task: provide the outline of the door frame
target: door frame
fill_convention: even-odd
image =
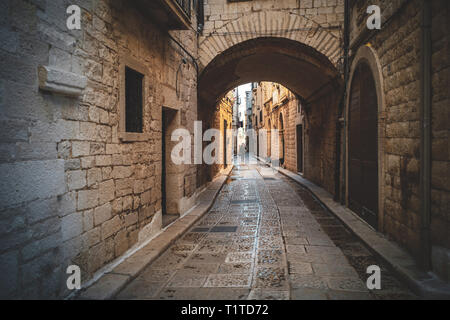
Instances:
[[[378,109],[377,113],[378,123],[378,231],[384,232],[384,204],[385,186],[384,182],[385,178],[385,134],[386,122],[385,101],[384,84],[381,63],[375,50],[369,45],[364,45],[359,48],[352,62],[347,90],[345,116],[345,186],[346,194],[345,198],[347,208],[349,205],[349,123],[349,110],[352,86],[354,76],[357,66],[361,63],[365,62],[369,67],[372,73],[375,83],[377,98]]]
[[[163,144],[165,144],[165,155],[166,159],[165,163],[161,162],[161,179],[162,179],[163,170],[165,174],[165,185],[166,193],[165,197],[166,207],[166,214],[182,214],[181,206],[181,202],[183,195],[178,187],[184,179],[184,165],[174,165],[170,158],[170,153],[176,142],[171,141],[170,136],[173,131],[174,130],[180,127],[181,117],[179,110],[170,107],[162,106],[161,111],[161,135],[163,139],[161,140],[161,161],[163,156],[162,157]],[[161,193],[161,211],[163,211],[163,196]],[[166,135],[163,135],[162,129],[165,125]],[[163,181],[161,180],[161,192],[163,192]],[[164,126],[163,122],[169,120]],[[165,114],[167,118],[163,118]]]

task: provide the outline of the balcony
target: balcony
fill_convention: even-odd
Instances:
[[[136,0],[135,4],[139,10],[148,16],[159,25],[168,30],[186,30],[191,28],[191,8],[192,0]]]

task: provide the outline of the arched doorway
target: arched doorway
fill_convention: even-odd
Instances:
[[[368,62],[362,61],[355,68],[350,90],[350,96],[348,116],[348,203],[350,208],[376,229],[378,228],[379,196],[378,153],[378,100],[375,80]]]

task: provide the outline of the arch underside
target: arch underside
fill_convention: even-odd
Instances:
[[[280,83],[305,100],[311,98],[323,88],[329,85],[338,88],[341,83],[341,76],[329,59],[313,48],[299,42],[283,38],[265,37],[250,40],[240,43],[217,56],[202,72],[199,79],[199,99],[208,105],[212,105],[230,90],[242,84],[260,81],[270,81]]]
[[[201,37],[199,43],[199,64],[201,70],[211,63],[214,58],[229,49],[243,42],[261,37],[267,37],[288,39],[297,42],[303,43],[308,46],[314,48],[325,56],[336,66],[342,54],[342,46],[341,31],[339,27],[331,27],[327,28],[316,22],[312,19],[298,13],[275,10],[263,10],[241,16],[236,19],[226,22],[222,27],[217,28]]]

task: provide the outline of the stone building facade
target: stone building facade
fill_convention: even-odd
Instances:
[[[296,95],[280,84],[269,82],[259,82],[253,91],[254,99],[252,123],[256,135],[260,136],[260,130],[266,130],[270,136],[270,130],[278,130],[279,134],[278,144],[276,144],[279,149],[277,154],[280,159],[280,165],[285,168],[294,172],[303,172],[303,142],[304,132],[303,128],[304,124],[301,104]],[[257,151],[261,150],[259,156],[266,158],[272,158],[271,152],[266,152],[275,146],[268,147],[264,146],[269,143],[269,136],[267,139],[259,140],[260,145]]]
[[[67,266],[74,264],[81,267],[83,283],[90,280],[102,267],[124,254],[127,250],[148,239],[161,230],[162,210],[161,174],[163,170],[162,155],[162,116],[163,107],[170,112],[169,126],[186,128],[191,132],[197,116],[196,62],[188,55],[197,56],[197,22],[193,7],[190,18],[179,8],[170,13],[177,26],[162,25],[152,14],[152,7],[144,10],[128,1],[71,1],[81,8],[81,30],[69,30],[66,25],[68,3],[64,1],[1,1],[1,68],[0,83],[1,101],[0,220],[1,297],[56,298],[68,295],[65,283]],[[168,211],[183,213],[194,204],[196,189],[196,166],[185,165],[173,169],[167,168],[167,185],[172,196],[167,202]],[[125,132],[123,112],[126,67],[143,74],[142,133]]]
[[[203,129],[205,133],[208,129],[214,129],[219,130],[220,134],[220,140],[217,146],[217,154],[214,152],[213,156],[216,156],[217,161],[211,165],[204,163],[198,171],[198,184],[201,186],[212,180],[216,176],[223,170],[229,167],[233,162],[233,152],[232,148],[233,144],[233,109],[236,99],[234,91],[230,91],[219,101],[215,107],[206,112],[199,115],[203,125]],[[216,140],[211,141],[204,141],[204,148]]]
[[[284,130],[284,167],[299,172],[297,125],[302,125],[302,171],[305,178],[322,187],[409,251],[428,270],[433,270],[444,280],[450,279],[449,154],[449,2],[445,0],[352,1],[336,0],[260,0],[233,2],[226,0],[185,1],[171,0],[133,1],[117,0],[49,1],[5,0],[0,2],[0,254],[0,296],[10,298],[59,298],[68,296],[66,268],[74,263],[82,268],[83,283],[93,280],[105,267],[160,231],[164,214],[181,215],[195,205],[197,193],[224,167],[191,164],[175,165],[169,160],[175,142],[170,137],[175,128],[186,128],[193,142],[195,120],[203,120],[203,129],[232,127],[233,121],[229,91],[241,84],[264,80],[282,84],[291,91],[274,100],[274,89],[256,104],[254,129],[275,128]],[[367,6],[380,5],[383,19],[381,30],[367,30]],[[366,174],[372,188],[364,194],[378,194],[376,201],[369,203],[354,192],[363,180],[356,169]],[[81,30],[69,30],[67,9],[71,4],[81,8]],[[362,158],[358,144],[367,148],[371,158]],[[346,35],[349,39],[348,74],[346,68]],[[361,94],[376,107],[367,109]],[[348,6],[349,31],[346,27],[345,2]],[[362,144],[358,136],[367,137],[371,142]]]
[[[358,65],[365,64],[369,67],[375,83],[376,90],[378,130],[378,144],[379,186],[379,199],[378,228],[410,251],[422,264],[430,266],[442,279],[450,280],[450,263],[449,184],[449,152],[448,147],[449,135],[449,60],[449,18],[450,3],[446,1],[379,1],[359,1],[351,5],[350,17],[350,49],[351,67],[348,85],[349,99],[351,95],[352,81]],[[368,31],[366,27],[365,10],[372,4],[379,5],[383,14],[381,30]],[[431,121],[426,123],[427,99],[430,103],[428,112],[431,116]],[[430,138],[424,136],[427,127],[430,128]],[[426,87],[431,91],[431,97],[426,95]],[[430,81],[425,78],[428,72]],[[426,180],[430,181],[428,189]]]

